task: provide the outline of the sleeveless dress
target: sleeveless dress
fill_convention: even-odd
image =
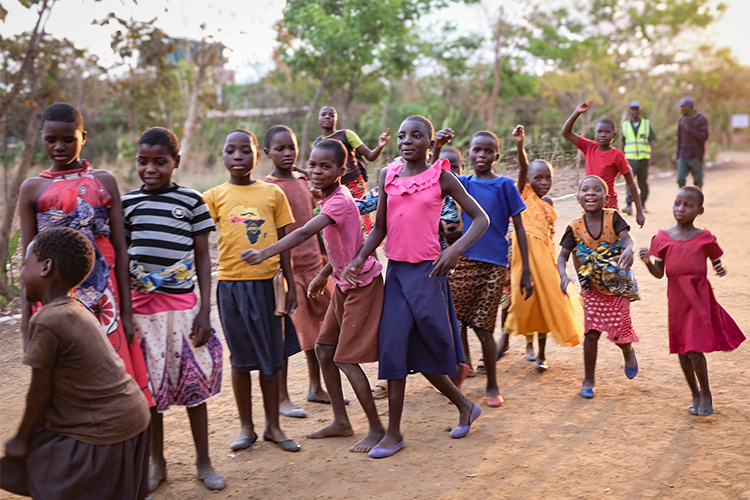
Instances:
[[[532,336],[535,332],[552,334],[558,344],[572,346],[579,345],[583,327],[583,313],[579,298],[574,298],[572,285],[569,285],[569,295],[564,295],[560,288],[560,278],[557,270],[553,239],[555,222],[558,218],[554,207],[537,196],[530,184],[526,184],[522,193],[523,200],[527,207],[521,214],[527,240],[530,272],[535,291],[529,299],[524,300],[519,286],[513,286],[511,293],[511,303],[506,323],[506,328],[508,332]],[[511,261],[511,283],[515,284],[520,283],[523,268],[520,257]],[[520,255],[516,233],[513,231],[513,254]]]
[[[668,281],[668,314],[670,353],[684,354],[690,351],[706,353],[716,351],[730,351],[736,349],[746,338],[739,327],[727,312],[716,301],[712,288],[707,278],[707,259],[714,261],[721,257],[722,251],[713,235],[707,230],[686,241],[673,240],[665,231],[661,230],[653,237],[650,248],[650,254],[659,260],[663,260]]]
[[[113,271],[115,260],[115,250],[110,240],[109,211],[112,205],[112,198],[109,192],[93,174],[87,161],[82,160],[83,168],[58,172],[43,171],[39,176],[52,180],[38,198],[36,207],[37,230],[41,232],[52,227],[68,227],[80,231],[90,239],[96,249],[96,260],[92,273],[76,288],[76,294],[95,314],[115,351],[123,359],[127,372],[132,376],[147,398],[149,405],[153,406],[147,369],[139,344],[135,341],[128,346],[120,319],[120,298],[115,275]]]

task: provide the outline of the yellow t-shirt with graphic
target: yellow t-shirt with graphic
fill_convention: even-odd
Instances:
[[[203,198],[218,229],[219,266],[217,276],[219,280],[235,281],[272,279],[278,268],[280,260],[278,255],[268,259],[258,265],[252,266],[244,262],[240,256],[241,252],[250,248],[260,250],[269,246],[278,241],[277,229],[292,224],[294,220],[290,206],[284,193],[277,185],[256,181],[247,186],[234,185],[228,182],[211,189],[203,194]]]

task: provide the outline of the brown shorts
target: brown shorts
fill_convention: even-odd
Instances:
[[[343,292],[336,286],[317,341],[321,345],[337,346],[333,361],[343,363],[363,363],[374,362],[378,360],[378,331],[383,304],[384,290],[382,276],[377,276],[370,284]]]

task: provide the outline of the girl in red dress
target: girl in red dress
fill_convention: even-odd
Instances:
[[[702,191],[695,187],[683,187],[678,193],[673,206],[673,213],[677,223],[674,227],[660,231],[653,237],[650,249],[641,248],[640,256],[653,276],[661,279],[666,271],[668,279],[668,297],[670,353],[677,353],[693,397],[692,403],[688,410],[693,415],[707,416],[713,413],[713,408],[704,353],[716,351],[730,351],[736,349],[746,338],[732,317],[717,303],[707,276],[706,258],[710,259],[718,275],[723,277],[726,273],[721,264],[722,251],[715,238],[708,230],[695,228],[694,223],[695,218],[704,212]]]

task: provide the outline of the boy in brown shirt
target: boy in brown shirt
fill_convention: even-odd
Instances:
[[[71,292],[91,271],[94,261],[94,248],[85,235],[75,230],[61,227],[39,233],[28,247],[21,275],[27,300],[44,305],[30,318],[29,341],[22,361],[33,368],[24,416],[17,434],[5,443],[6,456],[0,462],[0,487],[12,492],[47,499],[92,498],[145,499],[150,437],[150,416],[147,401],[134,380],[126,373],[124,363],[112,349],[93,313]]]

